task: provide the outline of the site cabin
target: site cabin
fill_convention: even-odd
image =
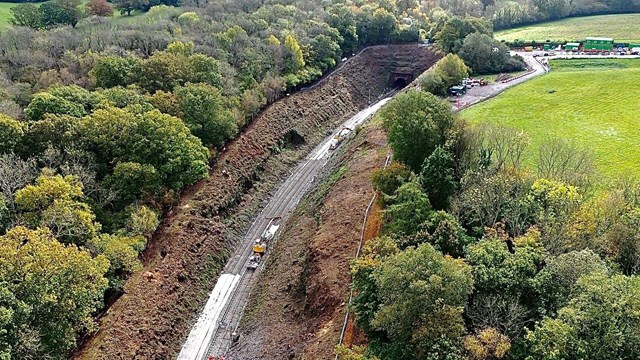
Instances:
[[[579,50],[580,46],[580,43],[567,43],[565,46],[565,50],[568,51],[575,51]]]
[[[613,47],[613,40],[614,39],[610,38],[587,37],[584,42],[583,47],[584,51],[596,52],[600,52],[611,51]]]

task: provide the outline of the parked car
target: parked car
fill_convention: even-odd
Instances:
[[[450,96],[457,96],[459,97],[465,94],[467,89],[466,86],[462,85],[455,85],[457,86],[452,86],[448,91]]]

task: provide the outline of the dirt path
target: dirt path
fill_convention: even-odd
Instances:
[[[328,175],[328,181],[319,185],[297,210],[287,223],[264,272],[259,275],[259,285],[252,297],[240,330],[241,338],[228,355],[227,359],[328,359],[333,357],[333,350],[340,335],[350,281],[349,266],[358,245],[363,214],[373,194],[371,179],[372,172],[384,164],[386,157],[386,137],[380,125],[365,127],[335,165],[336,170]]]

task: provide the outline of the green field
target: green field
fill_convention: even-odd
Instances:
[[[10,19],[12,15],[11,16],[10,8],[11,8],[17,5],[19,5],[15,3],[12,3],[0,2],[0,28],[9,24],[9,19]]]
[[[573,142],[579,146],[592,150],[595,156],[597,169],[604,175],[615,177],[628,174],[640,175],[640,91],[640,59],[627,59],[625,60],[556,60],[552,62],[552,71],[548,74],[529,81],[506,91],[495,98],[464,111],[462,117],[474,123],[485,122],[518,128],[525,131],[532,140],[528,151],[529,164],[541,143],[551,138],[563,138]]]
[[[565,41],[582,40],[588,36],[597,37],[610,37],[617,41],[625,42],[632,41],[640,41],[640,14],[621,14],[619,15],[607,15],[573,18],[527,26],[523,27],[499,31],[495,35],[496,39],[510,41],[518,40],[543,42],[547,40],[558,41]]]
[[[109,21],[110,25],[126,24],[133,21],[138,21],[142,19],[146,14],[139,11],[134,11],[131,16],[127,16],[120,14],[120,12],[114,9],[114,15],[110,22]],[[10,9],[15,6],[19,5],[18,3],[14,3],[0,2],[0,28],[9,25],[9,21],[12,16]],[[81,0],[83,10],[85,5],[90,0]],[[83,28],[83,22],[81,21],[78,26]],[[39,3],[34,3],[34,5],[39,6],[44,2]]]

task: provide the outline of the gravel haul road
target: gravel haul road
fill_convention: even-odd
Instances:
[[[353,130],[377,112],[391,97],[387,97],[366,108],[344,123],[332,134],[321,143],[302,161],[295,167],[289,177],[281,184],[273,197],[259,214],[227,263],[212,292],[197,322],[192,328],[188,338],[184,344],[178,357],[179,360],[199,360],[206,359],[211,355],[219,356],[225,355],[232,344],[232,335],[237,328],[251,291],[257,277],[257,272],[262,270],[264,258],[257,270],[247,270],[254,242],[266,230],[277,231],[279,223],[283,223],[309,189],[318,174],[328,161],[331,155],[331,144],[333,137],[345,128]],[[277,234],[268,246],[272,247],[277,238]]]

